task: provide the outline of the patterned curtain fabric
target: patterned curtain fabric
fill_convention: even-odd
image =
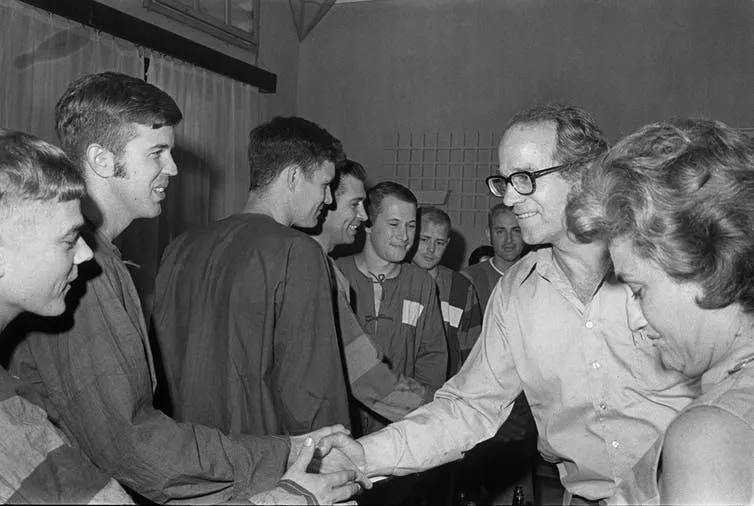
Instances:
[[[259,123],[259,92],[253,87],[184,62],[153,52],[149,57],[147,80],[167,92],[174,98],[184,114],[184,119],[176,129],[175,147],[173,154],[179,173],[171,179],[162,213],[158,220],[137,220],[123,236],[123,256],[139,264],[141,268],[134,275],[146,309],[151,305],[150,296],[162,252],[169,242],[184,231],[228,216],[242,210],[248,194],[249,169],[246,152],[249,130]]]
[[[35,8],[16,0],[0,0],[0,99],[0,127],[25,131],[57,144],[54,126],[54,108],[58,99],[73,79],[89,73],[111,70],[139,77],[143,77],[143,65],[136,46],[130,43]]]
[[[137,265],[132,274],[147,312],[159,261],[163,250],[170,240],[189,228],[216,220],[241,210],[246,200],[249,179],[246,152],[248,131],[259,122],[259,94],[255,88],[180,61],[152,52],[147,80],[169,93],[183,110],[184,120],[176,130],[176,147],[174,154],[180,175],[172,179],[161,217],[155,220],[137,220],[117,241],[124,258]],[[57,144],[54,128],[54,106],[72,80],[86,74],[110,70],[144,78],[144,53],[133,44],[30,6],[17,0],[0,0],[0,127],[25,131]]]

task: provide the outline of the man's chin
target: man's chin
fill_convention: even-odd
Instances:
[[[27,311],[46,317],[54,317],[62,315],[66,309],[65,301],[63,297],[51,302],[42,308],[28,309]]]
[[[508,262],[513,262],[517,260],[520,256],[520,252],[519,254],[513,255],[507,254],[503,255],[499,255],[502,259]]]

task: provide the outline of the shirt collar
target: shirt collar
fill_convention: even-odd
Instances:
[[[549,282],[553,277],[554,268],[552,256],[552,252],[550,247],[544,247],[530,252],[517,262],[516,266],[515,281],[517,285],[523,284],[535,272]]]

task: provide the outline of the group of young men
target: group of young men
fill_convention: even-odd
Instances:
[[[348,404],[334,326],[325,315],[317,334],[323,346],[331,342],[331,350],[307,349],[323,361],[310,363],[310,368],[322,368],[323,384],[298,384],[281,393],[275,390],[287,380],[271,369],[259,381],[237,382],[211,394],[220,397],[237,386],[276,406],[273,414],[265,403],[227,422],[229,428],[179,421],[154,408],[155,366],[141,305],[127,268],[112,241],[135,219],[157,217],[171,177],[178,173],[171,154],[175,127],[183,117],[171,96],[138,78],[108,72],[85,76],[72,83],[57,103],[55,114],[58,137],[65,152],[26,134],[3,131],[0,149],[3,266],[0,276],[4,325],[25,312],[5,335],[17,342],[9,362],[10,374],[3,373],[0,413],[3,434],[0,453],[0,500],[11,502],[66,503],[149,501],[242,502],[281,504],[331,503],[347,499],[359,489],[354,470],[320,475],[307,472],[317,441],[327,434],[348,430],[334,422],[348,422]],[[315,224],[319,208],[328,200],[337,143],[319,128],[297,119],[292,128],[315,130],[304,164],[289,166],[284,175],[253,171],[252,183],[263,186],[262,198],[249,198],[255,212],[229,218],[228,232],[244,228],[244,216],[259,225],[250,236],[272,232],[282,254],[318,255],[293,276],[306,275],[329,294],[329,277],[322,250],[312,241],[282,224]],[[258,362],[263,363],[303,353],[282,338]],[[269,304],[278,308],[294,302],[297,294],[271,288]],[[290,407],[282,393],[313,399],[306,413]],[[245,356],[238,352],[226,366],[247,375],[239,366],[253,362],[256,348]],[[274,265],[266,265],[238,286],[274,275]],[[240,292],[228,295],[227,303],[258,308]],[[258,421],[276,433],[234,430]],[[217,325],[216,353],[222,350],[221,329],[232,330],[231,320]],[[333,314],[329,296],[323,296],[324,315]],[[281,196],[288,197],[284,208],[267,206]],[[286,261],[258,252],[259,262]],[[244,327],[243,313],[233,311],[233,321]],[[303,170],[313,164],[319,167],[313,178]],[[314,397],[321,390],[328,396],[324,404]],[[308,309],[301,304],[292,323]],[[330,151],[311,148],[331,142]],[[278,309],[269,313],[278,322]],[[275,389],[264,386],[275,379]]]
[[[304,118],[276,118],[252,130],[249,137],[250,191],[243,211],[179,237],[167,247],[156,279],[151,326],[145,322],[139,297],[114,241],[135,219],[157,217],[171,178],[178,172],[170,152],[182,114],[170,96],[140,79],[109,72],[82,77],[70,85],[56,106],[56,127],[63,151],[25,134],[3,131],[0,137],[0,310],[16,344],[1,383],[0,500],[15,502],[124,502],[128,500],[294,504],[331,503],[345,500],[370,483],[368,476],[412,473],[455,460],[502,428],[526,393],[538,434],[538,449],[545,459],[558,464],[568,503],[589,503],[609,498],[620,481],[692,397],[695,386],[679,374],[662,368],[653,347],[634,346],[625,316],[625,290],[611,281],[606,245],[574,242],[563,223],[568,196],[579,189],[580,172],[608,149],[604,137],[585,110],[556,105],[531,108],[511,119],[499,146],[500,174],[487,182],[509,209],[493,209],[488,229],[496,256],[461,276],[438,265],[451,231],[447,214],[432,207],[418,211],[415,195],[398,183],[382,182],[366,190],[364,168],[346,158],[339,140]],[[338,245],[352,243],[362,225],[367,236],[362,252],[333,261],[328,254]],[[514,252],[524,247],[518,236],[538,248],[515,263]],[[165,381],[157,385],[153,347],[159,352]],[[419,223],[419,240],[413,262],[405,262]],[[168,401],[163,411],[153,404],[157,387]]]

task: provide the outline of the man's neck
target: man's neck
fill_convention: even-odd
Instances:
[[[611,265],[606,245],[602,242],[583,244],[568,241],[563,244],[553,245],[552,250],[554,262],[562,271],[572,286],[581,301],[586,302],[591,299]]]
[[[367,242],[362,252],[355,255],[356,266],[366,275],[372,275],[377,276],[384,275],[385,278],[393,278],[397,276],[401,268],[401,263],[387,261],[378,256],[367,240]]]
[[[0,303],[0,333],[5,329],[10,322],[20,314],[20,311],[3,303]]]
[[[430,269],[425,269],[417,264],[415,262],[414,265],[426,271],[432,278],[436,280],[439,273],[439,264],[434,267]]]
[[[491,257],[490,261],[495,268],[500,272],[504,272],[511,266],[516,262],[510,261],[496,255]]]
[[[271,190],[275,189],[271,187],[270,192],[262,192],[250,191],[248,195],[247,201],[242,211],[244,213],[252,213],[265,215],[270,217],[279,223],[285,226],[292,226],[292,218],[286,203],[283,199],[277,197],[277,195]]]
[[[109,242],[113,242],[133,221],[125,212],[119,212],[111,206],[108,206],[107,199],[98,197],[98,193],[93,191],[86,198],[82,200],[82,213],[86,219],[92,223],[99,235]]]
[[[321,246],[325,252],[327,254],[331,253],[334,248],[334,245],[330,239],[325,233],[318,234],[320,235],[310,236]]]

